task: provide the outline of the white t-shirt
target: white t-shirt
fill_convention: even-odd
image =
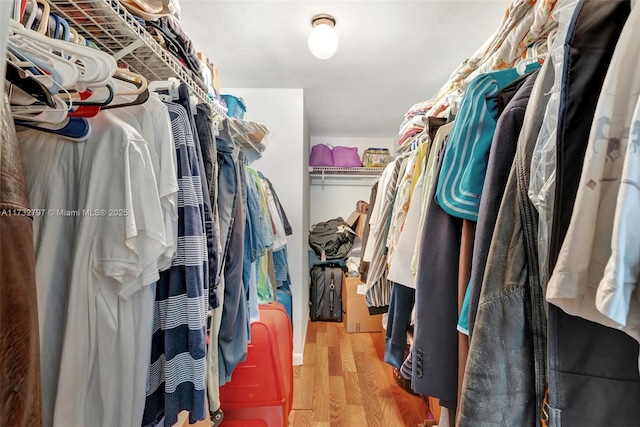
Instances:
[[[636,107],[640,93],[640,79],[636,78],[640,70],[640,53],[637,48],[635,34],[640,24],[640,9],[634,9],[626,23],[615,50],[596,109],[571,222],[555,268],[547,288],[546,299],[568,313],[615,328],[626,327],[631,303],[637,303],[635,285],[625,272],[627,266],[633,271],[632,261],[626,259],[628,241],[620,239],[620,229],[629,226],[628,220],[633,219],[631,225],[637,227],[638,211],[630,218],[628,209],[636,210],[638,192],[628,191],[632,181],[625,185],[625,193],[618,197],[626,156],[637,156],[637,134],[633,146],[628,146],[630,126],[639,118]],[[633,176],[633,161],[628,159],[629,167],[627,172]],[[639,340],[637,332],[626,330]],[[614,221],[617,217],[618,229],[614,231]],[[629,196],[637,198],[631,203],[627,200]],[[630,255],[637,251],[638,241],[631,242],[637,247]],[[617,249],[612,260],[612,247]]]
[[[422,213],[424,183],[426,176],[426,162],[424,162],[422,170],[413,172],[419,174],[418,180],[416,184],[413,197],[411,199],[406,219],[399,240],[394,257],[389,268],[388,280],[392,281],[410,288],[415,289],[416,285],[415,275],[411,272],[411,261],[415,250],[416,238],[421,238],[417,234],[419,224]]]
[[[159,260],[159,271],[163,271],[169,268],[175,255],[177,238],[177,222],[178,218],[177,203],[178,188],[176,162],[176,153],[168,110],[162,101],[153,92],[147,102],[138,106],[113,109],[111,112],[135,128],[148,144],[165,221],[165,229],[167,250]]]
[[[37,131],[26,131],[19,134],[21,153],[32,206],[50,210],[47,214],[34,219],[34,237],[36,249],[36,270],[40,323],[43,388],[43,409],[46,426],[115,426],[128,425],[133,418],[133,371],[135,363],[136,310],[134,294],[148,287],[140,277],[166,250],[162,212],[150,154],[146,143],[134,129],[108,112],[103,112],[89,120],[92,130],[90,138],[84,143],[71,142],[63,138]]]
[[[177,233],[177,194],[178,188],[176,162],[176,153],[168,110],[164,103],[153,94],[144,105],[113,109],[109,111],[137,130],[147,143],[151,158],[164,220],[164,230],[167,249],[160,257],[157,263],[150,265],[140,277],[144,285],[155,282],[159,279],[158,272],[169,268],[176,251]],[[142,422],[146,397],[153,330],[153,309],[155,305],[155,287],[145,287],[131,297],[136,335],[133,342],[123,344],[135,347],[136,355],[133,371],[129,375],[134,378],[132,398],[121,392],[121,398],[126,400],[117,404],[134,408],[130,425],[140,425]],[[126,371],[131,367],[125,367]]]

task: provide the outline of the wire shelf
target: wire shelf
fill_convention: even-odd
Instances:
[[[309,170],[310,174],[315,175],[346,175],[369,176],[377,176],[381,174],[384,169],[383,167],[378,168],[370,167],[345,168],[341,167],[310,167]]]
[[[157,43],[134,16],[129,13],[117,0],[48,0],[54,12],[69,22],[83,37],[96,43],[100,49],[112,55],[116,59],[127,64],[131,70],[145,77],[148,81],[163,80],[174,77],[187,84],[192,92],[202,101],[208,103],[216,114],[223,119],[227,118],[226,112],[219,104],[213,101],[191,76],[189,71],[174,57]],[[234,123],[228,121],[233,133],[237,134],[234,140],[245,149],[252,149],[260,156],[263,149],[250,141],[242,130],[238,129]]]
[[[363,167],[353,168],[331,167],[309,167],[310,181],[312,185],[320,183],[324,189],[325,185],[350,186],[371,186],[384,170],[384,168]]]

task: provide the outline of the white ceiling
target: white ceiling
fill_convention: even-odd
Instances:
[[[426,100],[435,95],[454,69],[480,46],[498,28],[510,0],[467,0],[370,1],[354,0],[330,1],[309,1],[181,0],[181,23],[197,47],[218,66],[222,87],[257,88],[303,88],[311,136],[330,136],[392,137],[396,135],[404,114],[413,104]],[[318,60],[307,50],[307,38],[311,28],[310,19],[321,12],[335,16],[339,43],[338,52],[328,60]]]

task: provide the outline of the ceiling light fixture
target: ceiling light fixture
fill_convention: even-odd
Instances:
[[[308,48],[314,56],[320,59],[327,59],[333,56],[338,47],[338,38],[334,28],[336,23],[335,18],[329,15],[323,14],[321,15],[317,15],[312,18],[312,24],[313,28],[308,39]]]

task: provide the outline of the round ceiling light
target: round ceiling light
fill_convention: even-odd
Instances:
[[[336,20],[331,15],[317,15],[313,17],[312,22],[313,29],[309,35],[308,42],[308,48],[314,56],[320,59],[327,59],[333,56],[338,47],[338,38],[334,28]]]

